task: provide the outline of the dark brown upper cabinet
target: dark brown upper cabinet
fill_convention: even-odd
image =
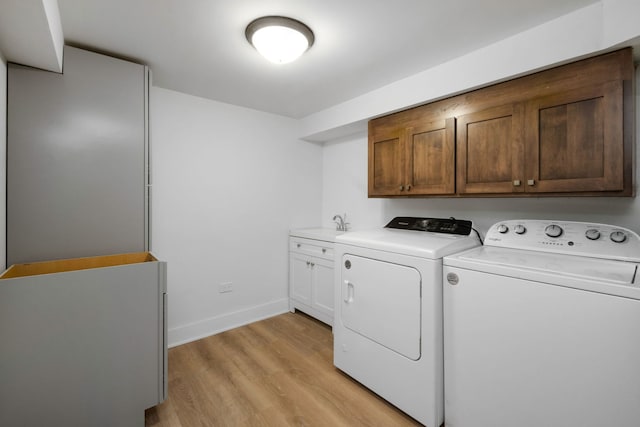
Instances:
[[[370,121],[369,126],[369,197],[418,196],[544,196],[579,195],[632,196],[634,126],[633,67],[632,50],[628,48],[515,79]]]
[[[620,191],[624,190],[623,86],[620,80],[564,92],[530,101],[527,105],[525,123],[525,153],[526,164],[525,177],[527,184],[526,191],[536,193],[561,192]]]
[[[431,122],[413,122],[403,114],[391,117],[383,124],[369,125],[369,196],[453,195],[455,191],[455,122],[453,118]]]
[[[488,193],[508,193],[525,191],[522,182],[524,171],[523,130],[524,118],[524,109],[522,104],[513,104],[489,109],[464,115],[458,118],[457,125],[457,176],[458,190],[459,194]]]
[[[388,129],[374,129],[370,122],[369,126],[368,153],[369,153],[368,160],[369,179],[368,184],[370,196],[377,196],[400,195],[403,190],[403,174],[404,164],[403,141],[403,129],[399,127]]]

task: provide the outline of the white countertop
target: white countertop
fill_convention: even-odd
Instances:
[[[323,228],[318,227],[314,228],[310,228],[294,229],[290,230],[289,235],[294,237],[298,237],[311,239],[324,241],[329,242],[335,242],[335,238],[339,235],[345,233],[342,231],[338,231],[333,228]]]

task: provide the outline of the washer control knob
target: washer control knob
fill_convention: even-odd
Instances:
[[[526,227],[523,225],[519,224],[514,227],[514,229],[515,233],[521,235],[526,233]]]
[[[618,243],[622,243],[627,240],[627,236],[624,232],[620,231],[614,231],[610,234],[610,238],[613,242]]]
[[[545,234],[549,237],[555,238],[560,237],[563,233],[563,229],[559,226],[555,224],[550,224],[552,225],[548,225],[545,229]]]
[[[599,231],[596,229],[588,229],[585,233],[585,237],[590,240],[598,240],[601,236],[600,231]]]
[[[502,234],[504,234],[508,232],[509,230],[508,226],[504,224],[501,224],[497,226],[497,231]]]

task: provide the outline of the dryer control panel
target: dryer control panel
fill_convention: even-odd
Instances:
[[[489,230],[485,238],[485,245],[521,249],[579,255],[607,259],[615,259],[640,262],[640,237],[634,232],[626,228],[603,224],[567,221],[539,220],[509,220],[496,223]]]
[[[403,229],[408,230],[440,233],[460,235],[470,235],[472,228],[472,222],[467,220],[460,220],[453,218],[433,218],[411,217],[396,217],[385,226],[385,228]]]

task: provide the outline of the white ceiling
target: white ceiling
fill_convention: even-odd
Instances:
[[[593,3],[598,0],[189,0],[58,0],[64,35],[66,43],[109,53],[147,64],[153,70],[153,85],[215,100],[297,118],[319,111],[469,52]],[[315,32],[315,45],[298,62],[282,65],[270,64],[247,43],[244,34],[246,24],[263,15],[286,15],[305,22]]]

